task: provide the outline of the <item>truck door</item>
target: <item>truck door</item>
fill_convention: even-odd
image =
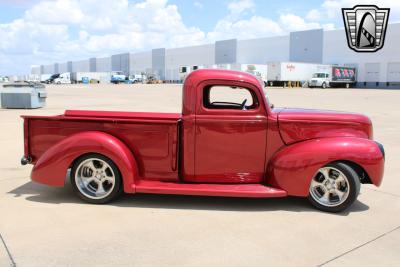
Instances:
[[[263,99],[254,85],[237,83],[228,87],[222,83],[204,84],[197,100],[196,108],[195,129],[195,175],[191,182],[212,183],[258,183],[262,181],[265,167],[265,156],[267,129],[267,120]]]

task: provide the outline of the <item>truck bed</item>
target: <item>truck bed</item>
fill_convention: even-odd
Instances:
[[[22,116],[24,120],[25,152],[25,156],[31,156],[33,164],[48,149],[58,142],[67,137],[74,134],[85,131],[99,131],[107,133],[116,137],[123,141],[133,153],[137,161],[139,169],[139,173],[141,177],[150,180],[155,179],[169,181],[176,181],[178,178],[177,161],[178,155],[178,133],[179,121],[182,115],[175,113],[120,112],[103,111],[67,110],[64,114],[56,116]]]

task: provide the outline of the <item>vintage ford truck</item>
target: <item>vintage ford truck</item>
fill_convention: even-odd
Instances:
[[[133,193],[174,194],[263,198],[293,196],[307,197],[313,206],[323,211],[336,212],[346,209],[355,201],[359,193],[361,183],[380,186],[384,170],[384,151],[382,145],[372,140],[372,126],[369,118],[359,114],[307,109],[273,108],[264,92],[264,88],[256,77],[246,73],[222,70],[197,70],[188,75],[183,86],[182,114],[69,110],[59,116],[22,116],[24,120],[24,155],[20,163],[34,165],[31,175],[33,181],[53,186],[64,186],[69,168],[72,187],[79,197],[90,203],[107,203],[123,192]]]

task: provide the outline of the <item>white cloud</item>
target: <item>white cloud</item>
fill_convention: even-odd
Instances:
[[[287,14],[282,14],[279,19],[280,24],[284,27],[286,31],[299,31],[313,29],[317,28],[321,28],[320,24],[319,23],[311,22],[307,22],[302,18],[296,15],[289,13]]]
[[[280,25],[276,22],[267,18],[262,17],[258,16],[253,16],[249,19],[244,19],[233,21],[227,19],[219,20],[214,30],[214,31],[208,33],[207,38],[208,40],[213,41],[224,39],[232,38],[245,39],[270,36],[279,35],[283,34],[284,32]]]
[[[201,2],[195,1],[193,4],[194,6],[200,9],[204,8],[203,7],[203,4]]]
[[[61,24],[65,23],[70,24],[75,23],[81,23],[84,18],[84,14],[80,8],[79,3],[75,1],[63,0],[56,1],[45,1],[41,2],[34,6],[29,10],[25,12],[25,19],[36,23],[57,24]]]
[[[311,21],[315,21],[320,19],[321,17],[321,16],[320,12],[316,9],[313,9],[309,11],[306,16],[306,19]]]
[[[228,10],[229,10],[231,14],[240,14],[248,10],[249,10],[253,9],[255,5],[253,1],[254,0],[238,0],[236,1],[230,2],[228,5]]]
[[[282,13],[277,21],[272,20],[269,18],[257,15],[250,16],[249,18],[243,18],[246,11],[254,8],[254,1],[244,1],[235,1],[228,4],[228,8],[231,13],[218,21],[213,31],[209,32],[207,35],[207,40],[212,41],[230,38],[246,39],[250,38],[265,37],[287,34],[291,31],[299,31],[319,28],[332,29],[334,28],[334,24],[321,24],[317,22],[311,21],[308,18],[304,19],[292,13]]]

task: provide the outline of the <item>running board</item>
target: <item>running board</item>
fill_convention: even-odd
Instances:
[[[258,184],[201,184],[177,183],[154,181],[149,181],[141,180],[135,186],[135,192],[140,193],[165,194],[188,195],[218,196],[235,197],[267,198],[274,197],[283,197],[287,196],[286,191]]]

